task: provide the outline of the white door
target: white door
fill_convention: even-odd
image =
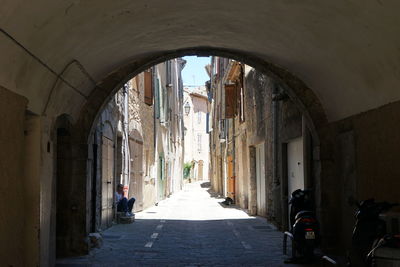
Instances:
[[[256,168],[257,190],[257,214],[260,215],[266,215],[266,191],[265,170],[265,154],[264,143],[263,143],[256,146]]]
[[[287,147],[287,151],[288,179],[288,195],[289,200],[292,192],[298,189],[304,189],[304,170],[303,147],[303,138],[301,137],[292,140],[288,143]]]
[[[130,175],[129,194],[129,198],[134,197],[136,200],[133,209],[134,213],[135,212],[143,210],[143,152],[143,142],[131,139],[129,141],[129,146],[131,157]]]

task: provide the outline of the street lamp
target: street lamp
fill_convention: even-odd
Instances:
[[[186,102],[186,104],[184,106],[185,114],[188,115],[190,111],[190,106],[188,102]]]

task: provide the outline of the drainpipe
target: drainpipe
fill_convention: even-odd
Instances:
[[[128,83],[125,83],[123,87],[123,98],[124,102],[123,107],[123,117],[124,115],[123,124],[123,130],[125,147],[124,168],[124,182],[123,180],[125,194],[126,192],[127,196],[129,192],[130,178],[130,161],[129,140],[129,104],[128,106],[129,100],[129,87]]]
[[[281,184],[278,175],[278,157],[279,147],[278,149],[279,142],[278,138],[279,116],[279,97],[276,99],[279,94],[279,89],[277,84],[274,84],[272,90],[272,132],[272,154],[273,162],[272,166],[273,176],[273,185],[272,189],[273,201],[273,216],[276,218],[282,217],[277,214],[282,213],[282,205],[281,201],[282,191],[281,193],[282,188],[279,188]]]
[[[281,185],[279,179],[278,174],[278,124],[278,111],[279,99],[276,99],[276,97],[279,93],[279,89],[277,85],[275,84],[274,84],[272,92],[272,125],[273,131],[272,136],[273,146],[272,144],[273,156],[273,181],[274,187]]]
[[[156,87],[156,81],[157,77],[156,70],[156,66],[155,66],[151,68],[152,75],[153,97],[153,135],[154,157],[154,161],[155,167],[154,165],[155,175],[155,190],[156,198],[155,202],[157,203],[160,201],[159,194],[160,194],[159,189],[159,183],[158,179],[159,167],[160,162],[159,161],[158,147],[157,140],[157,113],[158,99],[156,96],[156,89],[158,92],[158,87]],[[158,97],[158,93],[157,91],[157,95]]]
[[[287,195],[286,181],[282,181],[283,177],[279,178],[278,175],[279,141],[278,134],[279,136],[279,113],[280,101],[285,101],[288,97],[285,93],[281,91],[277,84],[274,84],[272,95],[272,112],[273,134],[273,167],[274,201],[275,205],[274,210],[276,218],[281,218],[281,223],[284,228],[287,229],[287,203],[286,193]],[[282,166],[287,158],[282,158]]]
[[[235,168],[236,164],[236,146],[235,137],[236,139],[235,130],[235,115],[232,120],[233,122],[232,121],[233,132],[232,136],[233,140],[232,139],[233,150],[232,154],[233,158],[232,166],[233,170],[233,177],[232,177],[234,185],[233,183],[234,198],[233,199],[235,203],[237,203],[236,198],[237,193],[236,190],[236,172]]]

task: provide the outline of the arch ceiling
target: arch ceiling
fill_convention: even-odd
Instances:
[[[141,56],[158,52],[198,46],[231,49],[248,53],[286,69],[304,81],[315,93],[321,102],[330,121],[341,119],[400,99],[400,20],[400,2],[395,0],[359,1],[346,0],[326,1],[272,1],[258,0],[245,2],[236,0],[218,1],[118,0],[114,1],[102,0],[43,0],[37,1],[1,0],[0,27],[57,73],[64,71],[62,77],[80,92],[73,90],[64,84],[62,88],[55,90],[49,102],[50,88],[60,86],[61,80],[55,84],[55,76],[1,31],[0,36],[0,85],[28,98],[30,111],[42,113],[47,103],[71,113],[82,105],[93,87],[93,82],[97,82],[117,68]],[[79,60],[67,66],[74,59]]]

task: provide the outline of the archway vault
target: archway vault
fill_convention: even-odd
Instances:
[[[77,118],[76,123],[77,128],[79,129],[81,142],[90,137],[96,120],[99,115],[100,110],[105,106],[110,99],[122,86],[126,82],[133,77],[152,66],[170,59],[189,55],[208,56],[212,55],[235,59],[251,66],[277,80],[289,96],[308,119],[309,126],[313,133],[315,139],[318,143],[319,138],[316,134],[316,129],[327,124],[328,120],[321,104],[317,97],[307,85],[297,77],[286,70],[249,53],[227,49],[210,47],[195,47],[165,51],[139,57],[130,63],[116,69],[105,77],[93,88]]]
[[[341,0],[333,3],[253,1],[244,5],[241,1],[204,1],[193,3],[178,1],[120,1],[113,3],[105,0],[95,1],[70,1],[58,2],[43,0],[40,5],[22,0],[17,1],[5,0],[0,15],[0,49],[7,52],[1,54],[0,85],[29,99],[29,109],[36,114],[42,113],[53,86],[75,87],[79,90],[56,90],[50,109],[57,114],[74,113],[90,94],[94,81],[101,81],[111,72],[130,62],[152,59],[175,50],[201,46],[230,51],[240,51],[286,69],[306,83],[313,91],[323,106],[328,120],[335,121],[399,100],[400,94],[396,89],[399,81],[399,50],[400,36],[398,27],[399,21],[396,11],[400,6],[397,1],[375,1],[368,3]],[[57,74],[62,78],[54,85]],[[65,84],[62,79],[69,82],[71,86]]]

